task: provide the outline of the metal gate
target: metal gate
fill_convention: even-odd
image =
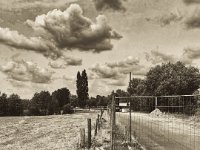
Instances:
[[[142,96],[120,97],[113,97],[113,101],[115,102],[115,105],[112,105],[116,112],[114,120],[116,122],[116,126],[112,129],[115,130],[113,134],[113,143],[115,143],[115,140],[122,143],[132,143],[137,146],[141,148],[141,145],[148,150],[200,150],[200,118],[199,105],[200,95],[179,95],[177,96]],[[123,135],[124,138],[118,138]],[[118,141],[121,139],[123,141]],[[137,145],[142,144],[139,146]]]

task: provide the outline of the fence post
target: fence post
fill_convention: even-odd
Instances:
[[[80,130],[80,148],[85,148],[85,130],[86,129],[82,128]]]
[[[111,109],[111,150],[112,150],[116,149],[114,147],[114,139],[115,125],[115,97],[113,94],[112,98]]]
[[[95,137],[97,134],[98,123],[98,119],[96,119],[95,132]]]
[[[131,124],[131,118],[132,120],[131,113],[131,98],[129,101],[129,142],[131,142],[131,132],[132,134],[131,127],[132,129]]]
[[[100,130],[100,124],[101,120],[100,119],[100,115],[98,113],[98,122],[97,127],[98,125],[98,130]]]
[[[88,149],[91,147],[91,119],[87,119],[88,123],[88,145],[87,143]]]

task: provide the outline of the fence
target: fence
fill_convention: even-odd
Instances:
[[[102,124],[102,116],[104,112],[104,110],[102,109],[98,109],[100,110],[100,114],[97,115],[96,121],[94,125],[93,124],[93,128],[92,127],[91,119],[89,117],[87,120],[87,128],[85,129],[86,128],[81,128],[80,131],[80,135],[79,140],[77,144],[77,149],[79,150],[83,150],[87,149],[88,150],[92,148],[92,139],[94,139],[96,135],[97,137],[97,133],[100,129]],[[93,130],[93,131],[92,133],[92,128]]]
[[[171,150],[200,150],[200,123],[197,121],[200,121],[198,114],[200,95],[180,95],[178,96],[142,96],[120,97],[113,97],[111,113],[111,150],[121,150],[122,148],[116,143],[127,144],[133,144],[136,149],[143,149],[138,143],[142,145],[148,150],[158,150],[162,149]],[[121,112],[115,112],[119,110]]]

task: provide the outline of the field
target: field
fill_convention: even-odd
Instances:
[[[78,141],[79,131],[81,127],[87,127],[87,118],[92,118],[92,125],[97,115],[94,111],[93,113],[77,113],[69,115],[62,115],[42,116],[38,116],[12,117],[0,117],[0,150],[38,150],[75,150]]]

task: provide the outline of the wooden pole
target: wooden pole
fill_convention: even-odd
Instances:
[[[115,124],[115,120],[114,115],[115,111],[114,113],[115,108],[113,107],[115,107],[114,102],[115,104],[115,98],[113,94],[112,98],[111,109],[111,150],[112,150],[116,149],[114,147],[114,134],[115,126],[114,128]]]
[[[87,119],[88,123],[88,145],[87,143],[88,149],[91,147],[91,119]]]
[[[131,142],[131,121],[132,117],[131,116],[131,99],[129,99],[129,142]],[[130,84],[131,82],[131,71],[130,73]]]
[[[98,119],[96,119],[95,132],[95,137],[97,134],[98,123]]]
[[[100,119],[100,115],[98,113],[98,125],[97,123],[98,127],[98,130],[100,130],[100,124],[101,120]]]
[[[86,129],[82,128],[80,130],[80,148],[85,148],[85,130]]]
[[[115,127],[116,124],[116,103],[115,96],[114,96],[113,109],[113,121]]]

